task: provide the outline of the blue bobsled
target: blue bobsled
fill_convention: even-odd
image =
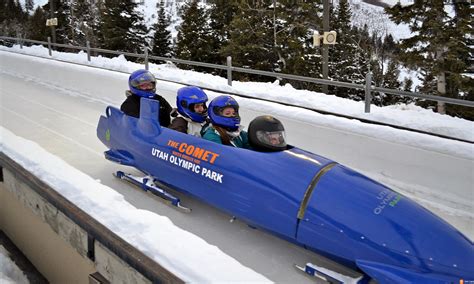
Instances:
[[[159,126],[157,101],[142,98],[140,118],[130,117],[114,107],[107,107],[105,116],[101,116],[97,130],[97,136],[109,149],[106,153],[106,158],[119,163],[137,168],[162,184],[200,199],[242,220],[250,225],[267,231],[332,259],[341,264],[362,272],[367,277],[382,283],[456,283],[474,280],[474,244],[452,226],[411,200],[379,183],[331,160],[295,147],[279,152],[264,153],[221,145]],[[176,200],[164,196],[176,205]]]

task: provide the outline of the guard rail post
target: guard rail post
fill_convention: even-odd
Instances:
[[[87,57],[88,62],[92,61],[91,60],[90,47],[90,42],[88,41],[86,41],[86,45]]]
[[[48,39],[48,44],[49,56],[52,56],[51,41],[51,37],[46,38]]]
[[[20,37],[18,41],[20,45],[20,49],[23,49],[23,41]]]
[[[227,82],[229,86],[232,86],[232,58],[231,56],[227,56]]]
[[[372,76],[370,72],[369,71],[366,75],[365,97],[365,113],[370,113],[371,95],[371,86]]]
[[[149,64],[148,60],[149,62],[148,53],[148,49],[149,48],[145,47],[145,52],[144,50],[145,58],[145,70],[149,70]]]

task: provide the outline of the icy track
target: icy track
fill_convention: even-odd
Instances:
[[[128,75],[0,51],[0,103],[0,125],[8,130],[2,132],[2,152],[8,146],[11,152],[28,151],[16,143],[6,145],[5,136],[10,132],[35,142],[48,151],[94,179],[115,190],[111,198],[99,183],[90,194],[95,197],[93,201],[97,206],[89,213],[94,216],[106,215],[105,222],[111,222],[112,228],[153,258],[161,260],[168,258],[166,251],[175,248],[179,251],[192,250],[203,258],[222,257],[220,262],[203,265],[201,259],[185,264],[181,268],[169,263],[169,268],[189,280],[225,281],[238,278],[257,281],[268,279],[275,282],[315,283],[292,268],[293,263],[302,264],[315,261],[316,255],[265,233],[251,229],[239,222],[229,223],[230,217],[197,201],[181,195],[184,204],[193,208],[193,214],[183,214],[161,203],[151,196],[113,178],[111,172],[122,168],[105,160],[102,154],[105,148],[94,135],[98,118],[108,104],[118,106],[123,100]],[[386,127],[365,125],[356,121],[321,115],[296,108],[238,98],[242,108],[243,124],[247,125],[252,118],[263,113],[273,114],[282,120],[287,129],[290,142],[305,149],[328,157],[358,170],[413,198],[455,226],[470,238],[474,240],[473,219],[473,145],[391,129]],[[110,205],[119,201],[128,203],[136,209],[123,218],[139,218],[135,224],[123,221],[122,214],[107,211]],[[157,244],[155,234],[160,234],[160,224],[177,227],[174,232],[192,233],[185,238],[170,238]],[[157,91],[166,97],[168,101],[174,102],[178,84],[159,82]],[[170,219],[143,229],[143,214],[161,220]],[[208,275],[219,266],[227,273]],[[71,198],[89,194],[77,192]],[[75,177],[75,182],[87,179]],[[218,94],[207,92],[211,98]],[[82,200],[78,206],[91,201]],[[43,174],[48,178],[48,171],[44,169]],[[34,156],[34,152],[24,154]],[[144,229],[150,234],[142,234]]]

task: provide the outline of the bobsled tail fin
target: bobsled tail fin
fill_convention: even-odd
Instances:
[[[108,128],[108,122],[106,117],[105,116],[101,116],[99,120],[98,126],[96,132],[96,134],[99,139],[102,143],[108,147],[110,147],[110,131]]]
[[[158,117],[159,115],[159,102],[156,100],[145,98],[141,98],[140,109],[140,115],[139,120],[137,124],[137,128],[138,128],[141,134],[147,137],[152,137],[161,134],[161,128]]]
[[[356,263],[361,270],[372,278],[379,283],[383,284],[386,283],[427,283],[459,283],[460,278],[452,276],[421,271],[417,271],[410,269],[385,264],[376,262],[357,260]]]

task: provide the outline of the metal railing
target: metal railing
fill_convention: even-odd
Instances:
[[[399,96],[405,96],[433,101],[470,107],[474,107],[474,101],[457,99],[414,92],[410,92],[373,86],[371,73],[367,73],[365,77],[365,85],[359,84],[321,79],[289,74],[265,71],[232,66],[232,58],[227,56],[227,64],[223,65],[173,58],[149,55],[147,48],[143,54],[115,51],[98,48],[91,48],[88,40],[85,47],[62,44],[52,43],[49,36],[47,42],[19,38],[0,36],[0,40],[7,41],[12,41],[18,43],[21,49],[25,43],[29,43],[47,45],[50,57],[53,51],[52,47],[59,47],[85,51],[87,54],[87,60],[91,62],[91,52],[120,55],[144,59],[145,69],[149,69],[149,59],[162,61],[221,70],[227,70],[227,84],[232,87],[232,72],[237,72],[249,74],[260,75],[281,79],[285,79],[331,86],[365,90],[365,112],[369,114],[372,98],[372,92],[381,92]]]

